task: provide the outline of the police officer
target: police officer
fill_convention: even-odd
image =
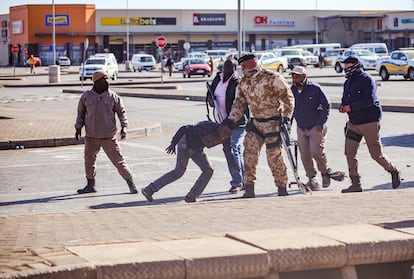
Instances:
[[[246,108],[250,108],[251,118],[246,128],[247,131],[244,142],[244,148],[245,186],[246,191],[242,198],[255,198],[255,193],[256,173],[260,151],[264,143],[265,144],[268,164],[274,178],[275,185],[278,187],[278,196],[284,196],[288,195],[286,188],[288,180],[286,166],[281,153],[280,122],[289,123],[294,109],[294,97],[290,88],[283,76],[278,73],[259,69],[258,66],[256,56],[252,54],[248,54],[239,58],[238,62],[243,72],[243,76],[241,79],[237,88],[237,96],[227,119],[222,124],[232,128],[237,121],[243,117]]]

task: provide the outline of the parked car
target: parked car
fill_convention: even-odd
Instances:
[[[143,70],[150,71],[154,69],[155,69],[156,63],[155,57],[153,55],[147,54],[134,54],[132,57],[131,62],[133,69],[134,72],[138,71],[140,72]]]
[[[391,52],[390,58],[386,58],[381,61],[377,67],[379,74],[384,81],[388,80],[390,75],[403,75],[404,79],[408,79],[412,81],[414,80],[414,49],[410,50],[409,49],[403,50],[405,49],[402,49]]]
[[[343,55],[336,58],[334,66],[334,68],[337,73],[341,73],[343,70],[344,66],[343,62],[347,57],[352,55],[353,56],[357,57],[361,64],[364,70],[375,70],[378,62],[379,62],[380,58],[373,53],[365,49],[350,49],[345,51],[344,51]]]
[[[189,58],[185,63],[183,67],[183,76],[185,79],[186,75],[189,79],[192,75],[201,75],[204,77],[207,75],[209,78],[211,75],[211,69],[207,62],[204,59],[200,58]]]
[[[58,64],[61,66],[69,66],[71,65],[71,61],[69,57],[63,56],[59,56],[58,60]]]
[[[278,57],[272,52],[254,52],[257,58],[257,63],[260,68],[263,69],[274,71],[279,71],[277,72],[281,73],[285,72],[288,66],[287,63],[287,59],[284,57]]]
[[[304,50],[303,53],[303,55],[306,57],[306,61],[307,65],[313,65],[315,67],[319,67],[319,57],[313,54],[309,51]]]
[[[345,48],[340,48],[338,49],[326,50],[323,54],[324,58],[325,66],[333,66],[337,57],[343,55],[344,51],[349,50]]]
[[[116,80],[118,76],[117,66],[113,63],[112,59],[105,57],[97,57],[93,56],[89,58],[88,58],[83,65],[81,65],[79,72],[80,80],[92,79],[92,77],[93,73],[100,70],[105,71],[112,80]]]
[[[298,49],[292,48],[291,49],[287,48],[284,48],[280,49],[276,49],[272,50],[278,55],[276,56],[283,56],[287,58],[288,62],[288,69],[292,69],[296,66],[301,66],[306,67],[307,65],[306,57],[303,55],[303,51],[302,49]]]

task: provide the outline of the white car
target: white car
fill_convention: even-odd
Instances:
[[[267,52],[266,51],[262,52],[254,52],[254,54],[257,58],[257,62],[258,66],[262,69],[265,69],[273,71],[277,71],[281,73],[285,72],[288,66],[287,63],[287,59],[284,57],[277,57],[275,53],[271,52]]]
[[[319,57],[313,54],[309,51],[305,51],[307,50],[303,51],[303,55],[306,57],[306,61],[307,65],[313,65],[315,67],[319,67]]]
[[[92,79],[92,76],[94,72],[99,71],[101,70],[106,72],[109,78],[113,79],[111,80],[116,80],[118,76],[118,73],[117,68],[114,64],[111,58],[103,57],[89,57],[85,62],[85,63],[81,65],[79,72],[79,76],[80,80]]]
[[[59,56],[58,60],[58,64],[61,66],[69,66],[71,65],[71,61],[68,57],[64,56]]]
[[[364,70],[375,70],[377,66],[377,65],[380,61],[379,57],[373,53],[367,50],[363,49],[350,49],[345,51],[344,51],[343,55],[336,58],[335,65],[334,63],[334,68],[337,73],[341,73],[343,71],[344,65],[343,63],[345,59],[349,56],[353,56],[357,57]]]
[[[134,54],[132,57],[131,62],[133,69],[134,72],[138,71],[140,72],[143,70],[150,71],[154,69],[155,69],[156,63],[155,57],[153,55],[147,54]]]

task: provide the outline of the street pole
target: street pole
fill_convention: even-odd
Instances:
[[[130,22],[129,15],[128,0],[126,0],[127,15],[126,24],[126,59],[125,66],[127,71],[128,71],[132,68],[131,67],[129,59],[129,24]]]
[[[53,16],[52,23],[52,35],[53,59],[53,65],[57,64],[56,63],[56,38],[55,31],[56,33],[55,26],[55,7],[54,0],[52,0],[52,18]]]
[[[49,83],[60,83],[60,66],[56,64],[56,34],[55,7],[54,0],[52,0],[52,46],[53,60],[48,69],[49,73]]]
[[[242,38],[241,21],[241,0],[238,0],[238,55],[239,59],[241,57],[242,45]]]
[[[316,15],[315,16],[315,36],[316,42],[314,43],[319,44],[318,27],[318,2],[319,1],[315,0]]]

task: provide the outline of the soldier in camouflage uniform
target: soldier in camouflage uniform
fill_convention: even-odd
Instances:
[[[241,57],[238,62],[241,66],[244,75],[240,81],[237,90],[237,95],[228,118],[222,123],[232,129],[234,125],[243,115],[246,109],[249,108],[252,117],[246,128],[247,133],[244,142],[244,151],[243,155],[245,164],[245,187],[246,191],[242,198],[255,198],[254,186],[256,181],[256,173],[260,151],[263,145],[266,144],[267,160],[277,187],[279,196],[285,196],[288,194],[286,190],[288,179],[286,166],[281,153],[280,122],[289,123],[294,109],[294,97],[290,88],[284,77],[277,73],[258,69],[256,57],[252,54],[248,54]]]

